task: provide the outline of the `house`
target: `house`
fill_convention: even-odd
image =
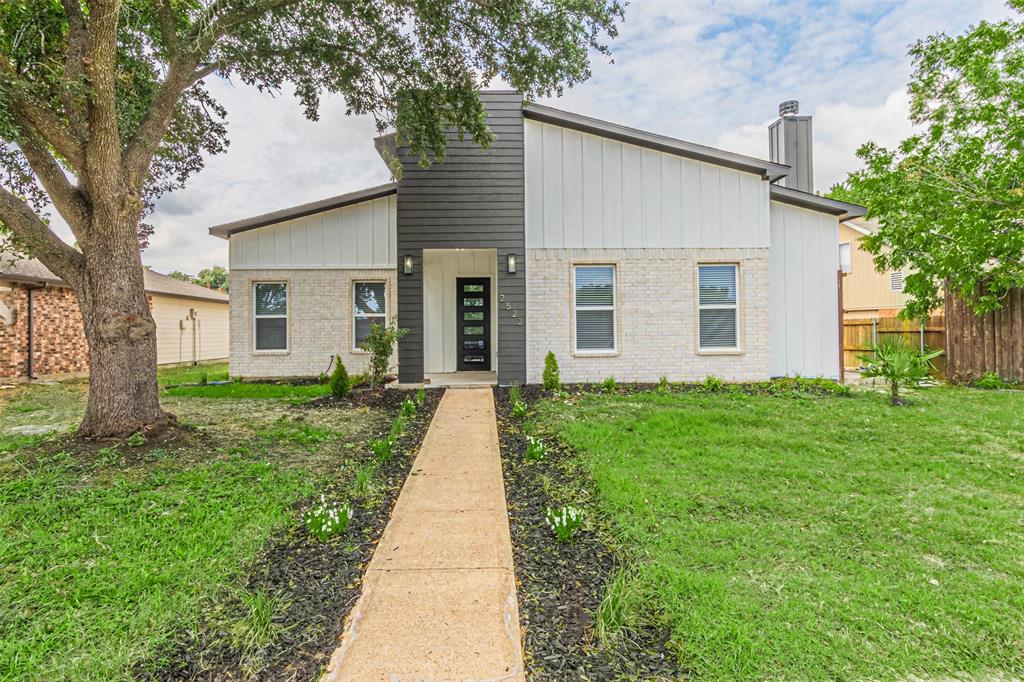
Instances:
[[[845,319],[870,319],[896,316],[904,307],[909,297],[904,292],[904,273],[900,271],[879,272],[875,267],[873,255],[862,247],[861,240],[879,229],[877,223],[862,219],[851,219],[841,223],[839,229],[840,266],[843,273],[843,310]]]
[[[838,223],[863,214],[862,208],[813,194],[810,119],[789,106],[769,129],[769,161],[646,132],[533,103],[512,92],[482,93],[495,143],[485,150],[450,133],[445,161],[424,168],[388,134],[375,140],[382,156],[395,154],[404,168],[398,181],[210,228],[210,234],[229,240],[231,289],[231,373],[248,377],[310,376],[325,370],[337,354],[351,371],[364,371],[368,356],[359,347],[373,323],[394,320],[409,333],[398,343],[397,370],[402,384],[458,380],[458,373],[503,384],[540,381],[545,353],[554,351],[565,382],[597,381],[612,375],[620,381],[699,380],[711,374],[734,382],[789,375],[839,376]]]
[[[16,260],[0,258],[0,378],[7,380],[62,377],[88,374],[88,350],[77,300],[72,290],[37,260]],[[144,275],[146,292],[157,329],[157,355],[159,365],[173,365],[225,359],[228,355],[228,295],[214,291],[146,269]]]

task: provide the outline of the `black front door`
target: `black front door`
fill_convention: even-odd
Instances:
[[[490,278],[456,278],[457,296],[457,317],[458,371],[472,370],[491,371],[491,315]]]

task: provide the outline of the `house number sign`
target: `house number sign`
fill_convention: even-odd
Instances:
[[[511,303],[506,301],[506,298],[504,294],[499,294],[499,302],[504,303],[505,309],[512,312],[512,318],[516,320],[517,326],[523,326],[523,318],[520,316],[518,308],[514,308]]]

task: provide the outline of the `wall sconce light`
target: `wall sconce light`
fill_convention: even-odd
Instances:
[[[507,256],[507,272],[510,274],[515,274],[517,265],[516,262],[516,255],[513,253],[509,253]]]
[[[403,258],[403,272],[405,275],[409,275],[413,274],[413,257],[410,255],[404,255]]]

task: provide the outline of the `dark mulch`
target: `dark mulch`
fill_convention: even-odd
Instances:
[[[495,391],[503,469],[518,587],[518,601],[528,675],[534,680],[598,680],[643,679],[668,680],[683,677],[667,647],[668,632],[654,627],[633,630],[610,650],[603,649],[594,637],[594,615],[598,610],[607,583],[623,559],[616,553],[609,533],[593,515],[595,511],[583,505],[592,522],[569,544],[558,543],[545,521],[545,509],[571,503],[575,505],[592,483],[574,461],[573,454],[550,439],[544,439],[549,451],[544,462],[525,462],[526,439],[511,413],[506,391]],[[540,397],[539,387],[523,387],[523,396],[531,401]],[[548,489],[568,499],[551,499],[546,492],[541,477],[548,477]]]
[[[391,462],[379,465],[374,479],[384,490],[369,509],[358,505],[347,533],[323,544],[312,539],[303,526],[293,528],[269,542],[252,566],[243,586],[251,593],[260,592],[276,596],[281,607],[274,613],[271,641],[255,646],[225,624],[244,622],[249,608],[237,599],[225,599],[196,631],[182,631],[176,646],[139,669],[137,678],[151,680],[314,680],[324,668],[338,643],[346,616],[359,596],[364,570],[385,527],[404,481],[444,390],[426,390],[426,402],[406,424],[405,434],[399,439]],[[384,407],[396,416],[402,401],[413,394],[401,390],[354,393],[343,402]],[[346,490],[326,489],[327,500],[346,500]],[[314,401],[322,405],[335,403],[333,397]],[[304,409],[317,409],[307,403]],[[309,507],[307,500],[299,508]]]

